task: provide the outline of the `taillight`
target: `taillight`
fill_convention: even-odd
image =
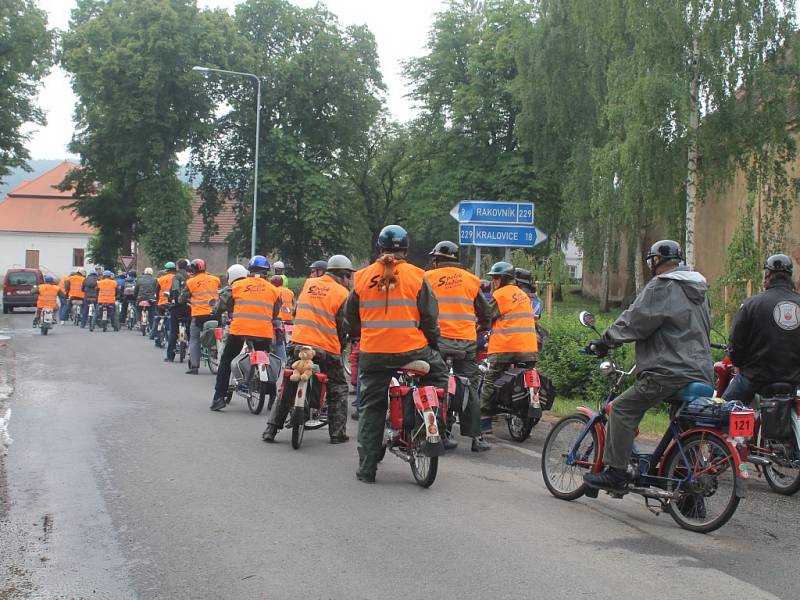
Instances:
[[[214,331],[214,336],[216,340],[222,340],[223,336],[223,329],[221,328],[215,328]]]
[[[525,372],[524,380],[526,388],[537,388],[541,387],[540,378],[537,369],[530,369]]]
[[[800,418],[800,396],[798,396],[795,400],[795,409],[796,413]]]

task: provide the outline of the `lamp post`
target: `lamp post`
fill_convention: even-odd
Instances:
[[[254,74],[199,66],[194,66],[191,70],[204,73],[212,72],[253,78],[257,84],[256,130],[255,148],[254,171],[253,210],[251,240],[251,257],[256,254],[258,190],[259,147],[260,133],[261,88],[261,78]]]

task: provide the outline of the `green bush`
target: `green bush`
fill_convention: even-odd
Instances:
[[[543,345],[538,366],[543,374],[550,378],[556,386],[558,396],[573,398],[592,404],[606,395],[608,390],[608,381],[597,371],[600,359],[590,354],[584,354],[580,352],[596,334],[579,323],[576,314],[564,314],[542,319],[542,325],[549,334]],[[625,346],[615,351],[615,356],[620,366],[627,368],[630,362],[631,347]],[[601,332],[611,321],[602,318],[598,323],[598,328]]]

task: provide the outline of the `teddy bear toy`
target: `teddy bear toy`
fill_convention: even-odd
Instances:
[[[302,346],[298,351],[298,359],[291,366],[293,370],[289,380],[293,382],[304,381],[308,381],[312,375],[314,366],[313,359],[315,353],[312,347]]]

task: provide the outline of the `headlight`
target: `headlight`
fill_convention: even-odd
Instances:
[[[615,369],[613,365],[610,361],[603,361],[598,367],[601,374],[605,376],[609,376],[615,372]]]

